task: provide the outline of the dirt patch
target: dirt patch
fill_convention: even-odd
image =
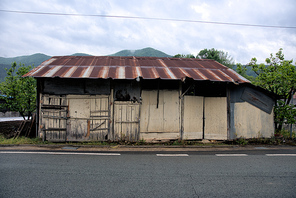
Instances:
[[[3,134],[5,138],[10,138],[14,136],[22,121],[6,121],[4,122],[0,122],[0,134]]]

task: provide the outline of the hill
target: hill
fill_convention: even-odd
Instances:
[[[21,56],[10,58],[8,58],[0,57],[0,82],[2,82],[6,76],[6,73],[5,68],[10,68],[12,63],[15,62],[19,65],[21,63],[27,65],[25,66],[29,65],[37,67],[39,65],[44,61],[50,58],[50,56],[44,54],[38,53],[35,54],[26,56]]]
[[[71,56],[93,56],[93,55],[82,53],[77,53],[70,55]]]
[[[2,82],[6,76],[6,73],[5,68],[10,68],[12,62],[16,62],[17,64],[21,63],[26,65],[33,65],[36,67],[46,60],[48,60],[51,56],[39,53],[37,53],[32,55],[26,56],[21,56],[10,58],[8,58],[0,57],[0,82]],[[111,56],[135,56],[140,57],[138,56],[151,57],[173,57],[161,51],[149,47],[147,48],[136,50],[123,50],[118,52],[114,54],[108,55]],[[82,53],[77,53],[70,55],[71,56],[91,56],[93,55]],[[248,75],[252,76],[256,76],[254,72],[249,68],[248,67],[247,74]],[[236,66],[234,66],[233,70],[236,70]]]
[[[247,69],[246,73],[248,76],[257,77],[256,73],[253,71],[252,71],[251,67],[247,67]],[[236,72],[237,67],[235,64],[233,67],[233,71],[234,69]]]
[[[46,60],[48,60],[51,56],[39,53],[34,54],[26,56],[21,56],[9,58],[0,57],[0,82],[2,82],[6,76],[6,73],[5,68],[10,68],[12,63],[15,62],[18,64],[21,63],[26,65],[33,65],[36,67]],[[158,57],[171,57],[171,56],[165,53],[155,49],[149,47],[147,48],[136,50],[123,50],[108,56],[133,56]],[[91,56],[93,55],[82,53],[77,53],[70,55],[71,56]]]
[[[142,56],[147,57],[173,57],[161,51],[148,47],[149,48],[146,48],[138,50],[123,50],[118,52],[114,54],[108,55],[111,56],[134,56],[138,57]]]

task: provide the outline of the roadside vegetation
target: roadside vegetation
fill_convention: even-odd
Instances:
[[[158,142],[150,143],[143,140],[136,142],[123,141],[117,142],[106,141],[106,142],[91,141],[79,142],[67,142],[57,143],[45,141],[44,142],[39,138],[34,138],[20,137],[16,138],[12,137],[9,138],[0,133],[0,145],[60,145],[68,146],[66,145],[77,146],[108,146],[112,147],[123,146],[179,146],[183,147],[192,146],[222,146],[237,145],[241,146],[252,145],[285,145],[296,146],[296,135],[294,131],[292,134],[292,138],[290,138],[290,132],[286,130],[281,131],[276,133],[274,137],[270,138],[261,138],[259,137],[247,139],[242,137],[229,141],[224,141],[206,140],[200,141],[202,140],[173,140],[165,142]]]
[[[0,134],[0,144],[3,145],[11,145],[28,144],[45,144],[38,138],[29,138],[25,137],[11,138],[7,138],[2,134]]]

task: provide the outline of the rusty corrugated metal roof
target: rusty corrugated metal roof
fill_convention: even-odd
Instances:
[[[183,80],[187,77],[196,80],[203,80],[227,82],[242,83],[250,83],[248,80],[238,74],[233,70],[213,60],[204,59],[178,58],[141,57],[127,57],[105,56],[55,56],[44,62],[36,68],[23,76],[30,76],[38,78],[51,78],[55,77],[66,78],[98,78],[105,79],[109,78],[114,79],[135,79],[140,76],[144,79],[172,79]]]

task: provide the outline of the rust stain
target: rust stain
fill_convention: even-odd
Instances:
[[[142,77],[142,72],[139,66],[137,66],[136,69],[136,73],[137,77],[141,77],[140,76]]]
[[[118,67],[116,70],[116,78],[119,79],[125,79],[125,67]]]
[[[85,137],[88,138],[90,135],[90,120],[87,120],[87,133]]]
[[[206,80],[208,80],[208,78],[201,73],[198,69],[193,69],[193,71],[203,79]]]
[[[114,79],[135,79],[140,76],[144,79],[177,79],[181,80],[185,77],[190,77],[196,80],[204,80],[241,83],[251,83],[249,81],[232,70],[221,64],[213,60],[201,59],[172,58],[148,57],[133,57],[93,56],[89,57],[85,56],[55,56],[44,62],[39,66],[23,76],[42,77],[51,78],[55,77],[68,78],[101,78],[105,79],[109,78]]]
[[[89,68],[88,66],[82,75],[83,78],[85,78],[89,77],[94,68],[94,66],[90,66]]]
[[[212,71],[211,70],[207,70],[213,77],[214,78],[220,81],[223,81],[221,78]]]
[[[75,72],[78,67],[76,66],[71,67],[64,75],[60,76],[62,77],[71,77],[74,72]]]
[[[158,78],[160,77],[158,73],[154,67],[152,69],[153,74],[153,78],[157,79]]]

